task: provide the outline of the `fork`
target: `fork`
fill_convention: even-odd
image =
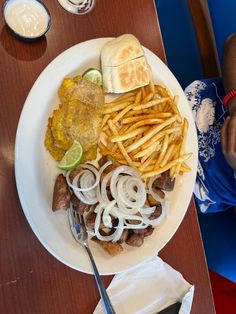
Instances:
[[[92,254],[88,244],[88,235],[86,226],[84,220],[83,215],[82,215],[78,213],[74,210],[72,206],[68,209],[68,214],[69,222],[73,237],[74,237],[77,242],[85,248],[87,252],[91,262],[93,269],[96,282],[104,308],[106,314],[115,314],[115,311],[111,303],[108,295],[102,281],[95,262]]]

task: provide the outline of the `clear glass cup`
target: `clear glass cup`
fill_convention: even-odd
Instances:
[[[72,13],[80,15],[86,14],[92,10],[94,8],[96,0],[58,0],[58,1],[63,8],[69,12]]]

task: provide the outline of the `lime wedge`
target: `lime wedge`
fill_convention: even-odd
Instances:
[[[102,75],[101,71],[95,68],[90,68],[84,72],[82,76],[84,78],[100,86],[102,85]]]
[[[74,141],[73,145],[70,148],[65,154],[64,156],[58,165],[58,167],[62,170],[70,170],[77,166],[80,162],[83,154],[83,149],[81,145],[78,141]]]

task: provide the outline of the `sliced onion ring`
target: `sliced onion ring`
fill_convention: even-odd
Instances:
[[[93,185],[89,187],[84,188],[78,187],[79,186],[73,184],[73,183],[76,177],[78,181],[79,176],[83,175],[80,173],[85,173],[82,171],[78,174],[76,176],[73,180],[73,181],[71,184],[69,176],[71,172],[67,172],[66,177],[67,183],[73,190],[80,191],[88,191],[93,189],[99,184],[100,176],[99,172],[98,171],[94,166],[87,164],[81,164],[80,167],[87,170],[87,169],[90,170],[92,175],[94,175],[95,179],[95,181]]]
[[[161,203],[164,201],[154,192],[152,187],[153,183],[156,179],[160,177],[160,175],[157,175],[151,178],[150,179],[148,183],[148,193],[157,201]]]

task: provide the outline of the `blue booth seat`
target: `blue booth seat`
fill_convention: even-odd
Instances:
[[[231,210],[227,210],[229,211],[209,214],[199,214],[199,219],[202,236],[208,265],[210,269],[235,282],[236,282],[236,214]]]
[[[208,0],[208,4],[214,31],[215,39],[219,57],[220,61],[222,58],[224,44],[228,36],[236,32],[236,1],[234,0]]]
[[[189,7],[188,0],[155,0],[165,49],[167,58],[167,64],[184,89],[189,84],[195,80],[204,78],[204,73],[198,44],[192,18]],[[210,269],[235,282],[236,282],[236,216],[232,209],[224,212],[209,214],[203,214],[199,213],[199,219],[208,265]],[[224,43],[228,36],[236,31],[236,0],[208,0],[209,9],[220,62],[222,57]]]
[[[155,0],[164,45],[167,59],[168,66],[184,89],[189,84],[194,80],[203,78],[203,72],[198,48],[198,44],[195,35],[194,27],[192,23],[191,15],[188,6],[187,0]]]

